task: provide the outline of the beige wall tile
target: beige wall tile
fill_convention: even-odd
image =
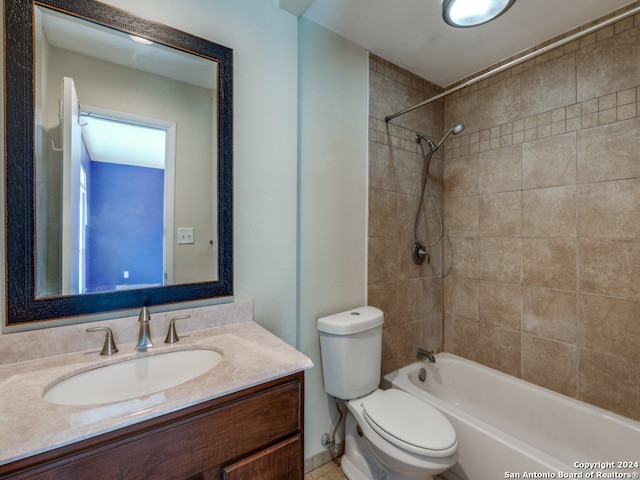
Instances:
[[[384,313],[384,325],[388,327],[399,324],[402,319],[401,312],[401,307],[399,299],[397,282],[390,282],[386,283],[376,283],[368,285],[368,304],[381,309]]]
[[[523,331],[543,338],[575,344],[577,339],[577,294],[573,292],[568,292],[537,287],[523,286],[522,319]]]
[[[444,223],[448,234],[453,237],[473,237],[478,235],[478,196],[466,196],[464,197],[451,197],[447,199],[444,205]]]
[[[452,125],[458,123],[464,123],[466,131],[473,132],[485,127],[480,124],[477,117],[478,105],[478,95],[477,91],[472,91],[458,97],[446,99],[446,107],[444,115],[444,125]]]
[[[389,146],[374,142],[369,142],[369,187],[372,188],[390,191],[397,191],[398,180],[397,179],[397,168],[394,156],[393,149]]]
[[[397,163],[397,187],[399,193],[417,194],[421,193],[423,173],[423,157],[419,154],[404,150],[399,150],[394,153]]]
[[[397,217],[397,206],[398,198],[397,193],[380,190],[371,189],[369,192],[369,236],[393,236],[398,234]]]
[[[577,136],[575,132],[563,134],[522,144],[522,189],[528,189],[575,184],[577,179]]]
[[[621,414],[640,421],[640,381],[640,362],[616,356],[608,355],[581,348],[579,360],[579,384],[578,399]]]
[[[478,271],[480,280],[514,283],[519,284],[522,280],[522,240],[515,238],[479,238],[479,252]]]
[[[404,237],[414,237],[415,219],[420,200],[420,195],[412,195],[399,193],[397,195],[398,199],[397,216],[398,235]],[[437,219],[432,219],[423,212],[420,221],[419,228],[422,233],[426,227],[426,234],[430,231],[435,231],[434,229],[438,224]],[[422,203],[426,206],[428,199]],[[441,205],[441,199],[439,199],[439,205]],[[373,213],[369,211],[370,217]]]
[[[551,341],[528,335],[523,335],[522,354],[523,379],[571,397],[577,397],[578,350],[575,345]]]
[[[387,282],[391,279],[395,279],[398,273],[397,254],[397,243],[395,237],[369,237],[368,244],[368,284]]]
[[[514,145],[507,147],[483,152],[479,154],[479,193],[492,193],[521,190],[521,145]]]
[[[401,325],[419,320],[425,316],[424,306],[425,302],[422,296],[423,292],[423,280],[420,278],[398,281],[396,292],[398,304],[398,310],[399,318],[397,324]]]
[[[478,278],[478,241],[477,237],[452,237],[446,236],[444,244],[444,257],[445,261],[444,270],[445,275],[461,276],[471,278]]]
[[[485,365],[503,372],[517,377],[521,377],[521,336],[519,330],[518,332],[491,325],[480,323],[478,333],[478,360]]]
[[[476,114],[480,128],[486,128],[517,120],[522,117],[521,100],[521,83],[519,74],[495,82],[484,88],[479,88],[478,93],[478,104]]]
[[[454,196],[473,195],[478,193],[478,159],[476,153],[471,155],[466,155],[456,158],[447,160],[444,164],[444,193],[448,196]]]
[[[462,318],[478,320],[478,280],[448,275],[444,280],[444,308],[447,314]]]
[[[574,55],[565,55],[554,60],[536,66],[522,75],[522,116],[527,116],[544,112],[576,102],[576,64]]]
[[[577,237],[576,216],[576,186],[567,186],[546,188],[522,191],[522,237]]]
[[[423,302],[422,313],[421,317],[428,317],[436,315],[441,316],[443,309],[444,294],[443,292],[444,286],[442,276],[435,276],[431,277],[422,278],[422,291],[421,295]]]
[[[478,233],[480,237],[520,237],[522,233],[522,192],[518,190],[514,192],[480,195],[478,205]]]
[[[579,183],[583,184],[587,183],[611,180],[640,177],[640,161],[638,161],[638,152],[640,152],[640,137],[637,133],[640,129],[640,117],[615,123],[583,130],[578,133],[577,151]]]
[[[445,351],[473,360],[477,360],[478,346],[478,322],[475,320],[471,320],[448,315],[445,315],[444,336],[444,347]]]
[[[422,320],[424,326],[422,339],[420,345],[421,347],[435,352],[439,352],[443,350],[444,328],[444,323],[443,314],[428,317]]]
[[[538,286],[575,291],[577,274],[576,273],[577,245],[576,240],[568,239],[538,238],[525,238],[523,242],[523,281],[525,285]]]
[[[415,361],[416,357],[415,353],[418,346],[423,346],[424,330],[424,320],[401,324],[383,329],[383,336],[386,341],[387,348],[383,350],[383,356],[386,352],[386,358],[383,359],[382,373],[383,375]]]
[[[579,345],[583,348],[610,354],[622,356],[640,362],[640,302],[613,298],[588,295],[579,295]]]
[[[581,49],[577,53],[577,88],[578,101],[592,98],[627,89],[637,85],[637,80],[640,76],[640,29],[636,28],[614,36]]]
[[[581,185],[578,190],[578,214],[579,236],[589,238],[633,238],[640,239],[640,178],[628,180],[623,180]]]
[[[478,288],[479,318],[480,322],[484,323],[516,330],[521,330],[522,302],[522,287],[518,284],[514,284],[483,281],[479,281]]]
[[[579,243],[580,252],[579,263],[579,292],[619,297],[633,300],[640,301],[640,249],[640,240],[603,240],[581,239]]]

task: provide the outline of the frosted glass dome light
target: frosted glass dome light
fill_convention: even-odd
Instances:
[[[515,0],[444,0],[443,5],[443,18],[448,25],[461,28],[471,27],[483,24],[496,18],[508,10],[515,2]]]

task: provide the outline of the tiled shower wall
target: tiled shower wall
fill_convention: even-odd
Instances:
[[[373,55],[370,59],[369,166],[369,205],[368,304],[382,308],[385,314],[383,337],[383,374],[414,361],[417,346],[441,351],[443,331],[442,250],[443,242],[430,249],[431,261],[418,266],[412,262],[415,216],[420,200],[424,159],[423,152],[416,140],[416,131],[437,139],[443,130],[443,100],[386,123],[385,117],[441,92],[439,88]],[[431,243],[437,239],[440,229],[430,201],[426,196],[418,229],[424,243]],[[442,206],[442,152],[438,151],[430,164],[433,191]]]
[[[440,89],[373,55],[370,60],[369,211],[369,303],[385,310],[383,344],[383,373],[413,362],[415,346],[449,351],[559,392],[640,420],[640,178],[640,17],[625,20],[456,93],[385,124],[384,117],[439,93]],[[444,202],[445,239],[431,251],[431,264],[416,267],[411,261],[414,217],[420,194],[423,158],[414,137],[417,131],[438,139],[446,127],[462,121],[467,130],[445,142],[445,161],[438,151],[430,170],[439,202]],[[438,224],[427,199],[420,228],[431,242],[437,235]]]
[[[463,121],[468,129],[446,145],[444,167],[444,201],[446,236],[444,247],[444,349],[540,385],[640,421],[640,171],[640,16],[622,21],[446,98],[444,108],[445,125]]]

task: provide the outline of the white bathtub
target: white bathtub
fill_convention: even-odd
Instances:
[[[459,439],[459,462],[442,476],[449,479],[490,480],[509,478],[637,478],[640,471],[640,423],[551,391],[451,354],[442,353],[437,355],[435,364],[417,362],[385,376],[385,380],[395,387],[420,396],[440,409],[453,424]],[[419,381],[419,371],[426,368],[426,381]]]

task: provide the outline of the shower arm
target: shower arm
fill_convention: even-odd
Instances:
[[[556,48],[567,44],[630,16],[640,13],[640,6],[638,6],[590,27],[558,40],[544,47],[524,55],[505,64],[497,67],[487,72],[474,77],[469,80],[436,95],[422,102],[393,114],[385,117],[385,123],[391,120],[435,101],[469,86],[479,82],[491,76],[513,67],[552,50]]]

